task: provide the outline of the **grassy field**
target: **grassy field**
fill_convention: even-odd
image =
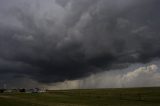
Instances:
[[[160,88],[130,88],[126,89],[102,89],[82,90],[66,90],[56,91],[52,91],[45,93],[33,94],[19,93],[1,93],[0,96],[0,106],[160,106]]]

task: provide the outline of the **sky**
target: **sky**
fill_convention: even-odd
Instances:
[[[160,77],[159,72],[160,60],[159,61],[160,54],[160,30],[159,32],[160,24],[160,13],[159,15],[160,4],[160,0],[0,0],[0,88],[5,84],[9,87],[44,87],[52,89],[95,88],[118,87],[160,86]]]

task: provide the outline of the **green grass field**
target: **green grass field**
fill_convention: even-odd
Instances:
[[[52,91],[45,93],[30,94],[22,93],[1,93],[0,96],[0,106],[160,106],[160,88],[129,88],[127,89],[102,89],[82,90],[66,90]]]

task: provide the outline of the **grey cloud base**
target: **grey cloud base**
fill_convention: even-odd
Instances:
[[[28,78],[33,79],[42,83],[50,83],[85,77],[94,73],[102,72],[103,70],[116,69],[122,69],[134,63],[146,63],[160,57],[160,46],[159,42],[160,38],[160,34],[159,30],[160,24],[160,19],[159,8],[160,1],[156,0],[104,0],[58,0],[54,1],[48,0],[7,0],[9,1],[2,0],[0,4],[0,27],[0,68],[1,80],[11,80],[15,78],[24,76]]]

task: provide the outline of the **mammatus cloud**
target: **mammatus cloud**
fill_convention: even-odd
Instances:
[[[1,0],[0,7],[0,80],[11,81],[14,79],[24,77],[30,80],[33,80],[38,83],[46,84],[59,82],[67,80],[73,80],[83,78],[98,73],[102,73],[107,70],[117,70],[122,71],[122,69],[126,68],[135,63],[147,63],[160,57],[160,46],[159,42],[160,38],[159,33],[160,22],[159,5],[160,1],[156,0],[104,0],[31,0]]]

